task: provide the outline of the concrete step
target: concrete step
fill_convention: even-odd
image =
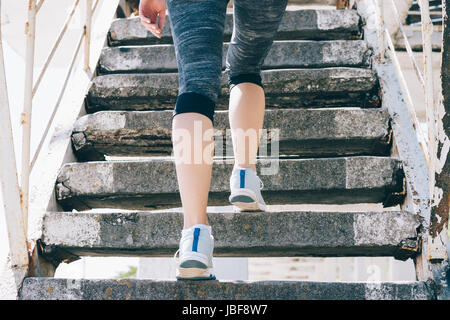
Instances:
[[[405,260],[417,253],[417,229],[420,224],[414,214],[403,211],[363,212],[327,212],[285,211],[234,213],[230,206],[218,212],[208,212],[208,219],[212,227],[215,241],[214,256],[238,257],[329,256],[393,256],[401,260]],[[172,256],[178,248],[183,224],[183,213],[180,209],[151,212],[94,213],[90,212],[59,212],[47,213],[43,220],[43,235],[41,239],[47,255],[58,252],[58,258],[64,260],[64,255],[73,256]]]
[[[361,38],[361,23],[360,18],[355,10],[300,10],[286,11],[278,29],[276,40],[301,39],[325,40],[342,39],[357,39]],[[158,44],[173,43],[170,25],[170,16],[166,16],[166,21],[162,31],[162,38],[159,39],[146,30],[141,24],[138,18],[121,19],[115,20],[112,24],[109,34],[109,45],[135,45]],[[233,15],[230,13],[226,15],[224,34],[224,41],[230,41],[233,27]]]
[[[25,300],[130,300],[203,300],[209,299],[222,300],[303,300],[307,299],[316,300],[427,300],[436,299],[435,288],[431,283],[419,282],[408,282],[360,283],[326,282],[267,281],[182,281],[126,279],[120,280],[103,280],[39,278],[25,278],[20,294],[20,299]],[[222,314],[226,315],[226,310],[223,310]]]
[[[354,155],[389,155],[390,144],[389,137],[389,115],[386,109],[334,108],[325,109],[272,109],[266,110],[263,128],[270,130],[279,129],[279,149],[281,154],[306,157]],[[104,160],[104,155],[115,156],[170,155],[172,151],[171,133],[172,117],[172,111],[102,111],[79,118],[74,126],[72,138],[74,148],[79,160]],[[216,111],[214,125],[217,134],[216,143],[216,156],[233,155],[229,128],[228,111]]]
[[[308,68],[345,67],[357,67],[369,65],[370,52],[366,42],[362,40],[348,41],[341,40],[331,41],[294,41],[275,41],[271,47],[262,67],[262,69]],[[99,61],[98,69],[101,74],[112,73],[139,73],[162,72],[178,72],[177,62],[173,45],[167,44],[163,45],[135,46],[104,48]],[[230,44],[224,42],[222,54],[222,70],[224,70],[227,50]]]
[[[268,204],[326,203],[331,204],[356,203],[377,203],[382,202],[387,206],[399,203],[404,197],[404,177],[401,161],[392,158],[361,156],[351,157],[304,159],[266,159],[257,161],[257,169],[264,184],[263,195]],[[181,206],[174,163],[173,159],[155,158],[147,161],[124,161],[69,163],[62,167],[56,182],[56,197],[66,211],[73,209],[82,210],[93,208],[120,208],[145,210],[151,208],[164,208]],[[228,205],[229,187],[229,177],[232,170],[233,160],[215,161],[213,165],[211,186],[209,196],[209,205]]]
[[[265,70],[261,73],[263,85],[265,86],[266,106],[271,108],[331,107],[340,106],[376,107],[380,105],[377,77],[372,70],[361,68],[344,68],[297,69]],[[88,92],[86,108],[89,113],[101,110],[160,110],[164,109],[173,110],[178,94],[178,73],[154,73],[152,74],[115,74],[99,76],[94,79]],[[217,103],[217,109],[228,109],[229,99],[229,91],[227,81],[227,75],[223,71],[221,79],[221,88]]]

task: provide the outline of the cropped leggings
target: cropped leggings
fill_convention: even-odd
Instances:
[[[220,90],[223,64],[223,41],[226,10],[229,0],[168,0],[166,1],[177,62],[179,87],[177,100],[173,115],[189,112],[194,112],[202,114],[214,121],[214,112]],[[232,38],[226,53],[225,70],[227,74],[229,90],[239,83],[246,82],[257,84],[263,88],[261,77],[261,68],[272,44],[287,5],[288,0],[234,0],[234,18]]]

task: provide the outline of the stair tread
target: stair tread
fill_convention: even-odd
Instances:
[[[300,159],[282,159],[278,160],[262,159],[257,162],[257,167],[264,185],[262,192],[268,204],[326,203],[330,204],[383,202],[387,205],[393,205],[398,200],[403,200],[403,174],[401,161],[387,157],[358,156],[360,157],[349,157]],[[173,159],[155,159],[145,161],[118,161],[75,163],[65,164],[61,169],[56,182],[56,191],[57,199],[65,210],[74,209],[88,209],[96,207],[143,209],[172,207],[180,204],[176,175]],[[234,160],[214,161],[209,199],[209,205],[228,205],[229,179]],[[396,197],[394,203],[390,204],[391,196]]]
[[[378,106],[378,80],[373,70],[362,68],[335,67],[334,68],[265,70],[261,72],[262,82],[265,88],[266,108],[299,108],[307,106],[317,107],[340,106],[347,106],[374,107]],[[92,112],[103,110],[160,110],[164,109],[173,110],[178,94],[178,73],[167,73],[135,74],[114,74],[99,76],[94,79],[89,89],[87,100],[87,111]],[[226,73],[223,71],[221,79],[221,91],[218,97],[216,109],[228,109],[229,99],[229,92]]]
[[[389,133],[389,115],[386,109],[334,108],[327,109],[266,109],[263,128],[268,130],[279,129],[279,149],[281,154],[307,156],[327,156],[365,154],[389,155],[389,145],[386,141]],[[86,115],[78,119],[73,129],[72,140],[79,159],[88,160],[103,160],[105,155],[122,155],[126,156],[139,155],[170,155],[172,151],[171,135],[172,119],[173,111],[103,111]],[[223,142],[222,156],[228,147],[232,155],[231,140],[229,133],[228,111],[215,111],[214,128]],[[216,138],[217,145],[222,141]],[[216,150],[219,156],[219,145]]]
[[[436,299],[434,287],[426,282],[392,282],[372,283],[284,281],[176,281],[164,280],[110,279],[106,280],[100,279],[90,280],[42,278],[25,278],[20,294],[20,300],[48,300],[52,299],[95,300],[112,299],[117,300],[136,299],[155,300],[159,299],[170,300],[178,299],[189,300],[220,299],[267,300],[295,300],[299,299],[330,300],[367,300],[427,300]]]
[[[213,234],[215,239],[214,256],[259,257],[308,256],[393,256],[404,261],[414,252],[402,249],[405,245],[415,248],[417,234],[416,230],[420,224],[414,214],[404,211],[359,212],[307,211],[290,211],[276,210],[265,212],[234,213],[231,206],[219,211],[208,210],[208,220],[213,228]],[[43,222],[43,235],[41,239],[46,246],[56,247],[75,255],[84,256],[172,256],[178,248],[181,233],[183,217],[182,208],[172,210],[163,210],[155,212],[56,212],[46,213]]]
[[[344,41],[346,40],[322,41],[291,40],[289,41],[274,41],[262,66],[262,69],[289,68],[302,68],[351,67],[368,66],[370,54],[367,44],[364,40]],[[98,65],[100,73],[165,72],[178,72],[174,45],[164,45],[133,46],[131,47],[111,47],[103,49]],[[226,54],[229,44],[224,42],[222,57],[222,70],[225,69]]]
[[[361,27],[360,18],[356,10],[319,10],[287,10],[284,15],[280,24],[276,38],[277,39],[357,39],[361,37]],[[119,19],[114,21],[111,26],[109,34],[109,43],[112,45],[129,45],[144,44],[167,43],[173,43],[170,27],[170,16],[168,15],[161,34],[161,40],[154,36],[143,27],[138,18]],[[233,15],[229,12],[226,16],[224,31],[224,41],[231,39],[233,24]]]

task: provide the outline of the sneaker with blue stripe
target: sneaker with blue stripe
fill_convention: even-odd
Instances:
[[[234,168],[230,178],[230,187],[231,193],[229,197],[230,203],[234,206],[236,211],[266,211],[266,205],[263,199],[260,191],[263,187],[263,183],[254,170],[250,168]]]
[[[174,256],[176,264],[176,278],[179,280],[216,280],[213,270],[213,257],[214,239],[211,233],[211,226],[199,224],[183,230],[178,249]]]

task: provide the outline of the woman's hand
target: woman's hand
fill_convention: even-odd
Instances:
[[[148,30],[153,33],[156,37],[161,38],[161,32],[165,22],[166,16],[166,0],[141,0],[139,6],[139,15],[141,22],[145,27]],[[157,21],[158,14],[160,19]]]

